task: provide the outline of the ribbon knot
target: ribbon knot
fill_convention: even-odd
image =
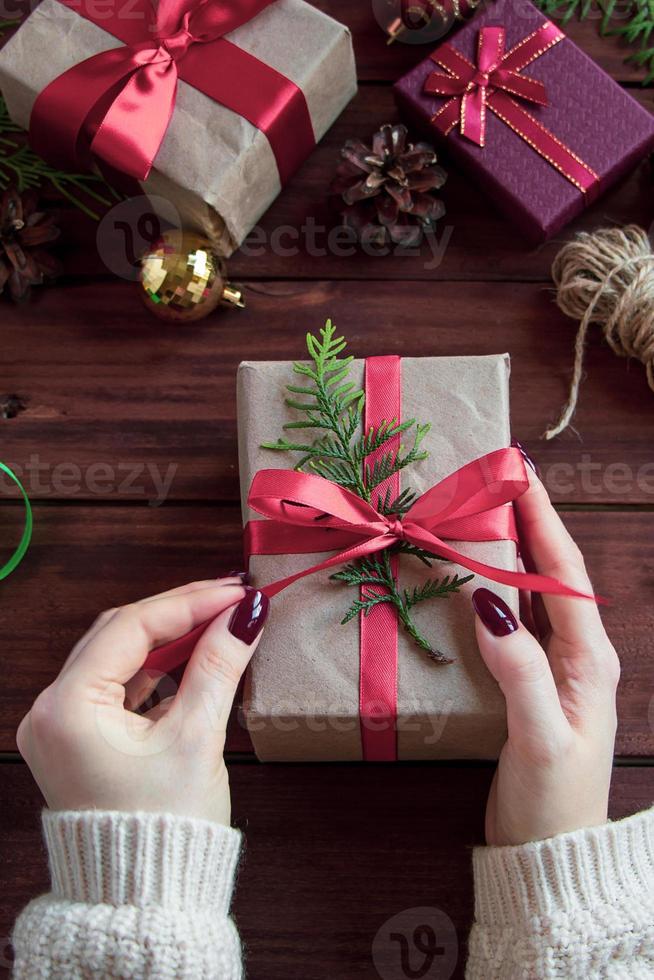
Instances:
[[[430,56],[447,74],[435,70],[425,79],[424,90],[429,94],[452,97],[444,108],[454,102],[458,110],[458,121],[461,135],[480,146],[485,146],[486,120],[486,108],[496,96],[506,93],[519,99],[540,105],[548,105],[546,90],[542,82],[521,74],[523,68],[564,36],[549,21],[543,27],[505,54],[505,31],[503,27],[485,26],[480,29],[478,39],[477,63],[473,64],[450,44],[443,44]]]
[[[400,541],[405,539],[406,535],[405,529],[402,520],[398,518],[389,518],[388,523],[388,531]]]
[[[173,62],[181,60],[185,55],[190,45],[198,40],[188,29],[188,21],[186,16],[184,25],[180,29],[170,36],[157,38],[157,42],[167,53]]]

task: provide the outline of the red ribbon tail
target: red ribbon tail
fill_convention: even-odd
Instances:
[[[148,655],[144,665],[144,669],[167,674],[188,661],[191,657],[199,640],[214,620],[209,620],[183,636],[151,651]]]
[[[493,73],[492,80],[497,87],[503,89],[510,94],[531,102],[544,106],[548,105],[548,101],[546,89],[542,81],[500,68]]]
[[[300,579],[315,573],[335,566],[349,563],[372,553],[386,549],[394,540],[388,535],[379,535],[381,536],[366,539],[362,542],[321,562],[301,570],[288,577],[276,581],[262,588],[261,591],[271,598]]]
[[[479,86],[464,94],[461,101],[460,127],[461,135],[480,146],[484,146],[485,138],[486,89]]]
[[[117,88],[124,84],[137,69],[130,48],[120,47],[93,56],[74,66],[51,82],[38,96],[33,107],[30,122],[30,145],[36,153],[57,169],[66,170],[88,169],[90,161],[89,143],[87,130],[96,117],[102,117],[106,108],[108,91],[114,94]]]
[[[140,66],[128,80],[124,88],[110,106],[92,141],[91,150],[101,159],[118,170],[138,180],[147,179],[168,127],[175,105],[178,78],[175,62],[171,59]],[[143,98],[143,92],[148,90],[157,92],[156,100]]]
[[[434,71],[428,77],[424,85],[424,90],[427,94],[443,96],[461,96],[465,88],[465,83],[460,78]]]
[[[534,573],[512,571],[485,564],[459,552],[431,533],[412,524],[406,534],[407,540],[492,581],[526,591],[588,599],[603,604],[607,601],[593,594],[579,591],[552,577]]]

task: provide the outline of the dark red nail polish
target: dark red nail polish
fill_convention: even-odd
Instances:
[[[521,453],[525,461],[532,469],[537,476],[539,475],[539,471],[538,467],[522,445],[517,439],[513,439],[511,443],[512,447],[517,448]]]
[[[226,577],[238,577],[242,579],[243,584],[248,584],[250,580],[249,572],[240,570],[232,570],[228,572]]]
[[[513,613],[504,600],[487,588],[479,588],[473,593],[472,602],[475,611],[489,631],[498,637],[509,635],[518,629],[518,623]]]
[[[231,634],[248,646],[252,644],[261,631],[266,621],[269,609],[269,599],[265,594],[258,590],[248,588],[245,596],[236,607],[229,622],[228,628]]]

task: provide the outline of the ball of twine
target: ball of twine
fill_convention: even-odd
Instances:
[[[592,324],[599,326],[613,351],[620,356],[637,358],[645,365],[649,386],[654,391],[654,257],[651,244],[645,231],[634,224],[621,228],[606,228],[593,233],[581,232],[560,250],[552,264],[552,276],[557,289],[557,304],[564,313],[580,322],[575,344],[575,363],[568,401],[558,422],[544,433],[544,438],[551,439],[567,427],[575,411],[582,374],[583,356],[587,333]]]

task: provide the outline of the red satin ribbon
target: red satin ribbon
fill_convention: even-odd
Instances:
[[[398,622],[395,608],[387,602],[375,606],[368,616],[359,615],[360,632],[359,709],[363,759],[370,761],[394,761],[397,757],[397,740],[396,727],[398,671]],[[365,395],[364,432],[377,427],[384,421],[401,421],[401,359],[398,355],[366,358],[364,383]],[[400,474],[396,473],[380,484],[375,493],[383,500],[388,492],[391,501],[398,497],[400,490]],[[366,458],[363,466],[372,468],[387,451],[399,452],[401,438],[399,434]],[[399,572],[399,556],[391,557],[391,570],[396,580]],[[387,591],[382,587],[370,585],[360,591],[371,593]]]
[[[303,577],[383,550],[400,541],[412,543],[496,582],[529,591],[595,599],[593,595],[582,593],[553,578],[533,573],[512,571],[483,563],[447,545],[446,540],[471,541],[518,540],[512,504],[529,486],[521,451],[512,447],[487,454],[467,464],[421,495],[402,518],[385,517],[352,492],[316,475],[293,471],[268,469],[259,471],[254,477],[248,498],[249,507],[268,518],[268,522],[249,522],[247,539],[252,554],[279,553],[293,542],[292,552],[308,554],[307,529],[311,535],[311,550],[327,551],[333,549],[335,532],[341,548],[345,541],[347,546],[337,554],[262,588],[270,598]],[[268,550],[279,535],[279,545]],[[301,528],[292,534],[292,527]]]
[[[541,56],[566,36],[551,22],[547,21],[505,54],[505,32],[502,26],[486,26],[479,30],[477,64],[473,64],[453,46],[445,42],[429,56],[448,74],[434,71],[425,79],[424,90],[427,94],[450,97],[431,119],[446,136],[458,124],[462,136],[483,148],[486,134],[486,109],[491,110],[537,152],[586,195],[595,196],[598,190],[599,176],[517,102],[514,98],[544,106],[548,104],[546,90],[542,82],[521,74],[522,69]]]
[[[86,169],[94,156],[139,181],[147,178],[168,127],[175,106],[178,77],[248,120],[267,136],[284,184],[315,146],[315,136],[304,94],[291,80],[226,39],[225,34],[248,22],[275,0],[161,0],[155,14],[149,0],[131,0],[128,17],[121,5],[94,4],[88,0],[59,0],[123,42],[125,46],[98,53],[63,73],[40,93],[33,108],[30,123],[30,141],[34,150],[59,169]]]

